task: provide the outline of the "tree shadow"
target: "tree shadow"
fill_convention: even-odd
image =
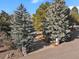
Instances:
[[[29,52],[27,53],[30,53],[38,50],[45,47],[46,46],[50,45],[50,43],[46,43],[46,42],[42,40],[38,40],[40,41],[33,42]]]
[[[36,51],[42,48],[44,48],[44,46],[48,46],[52,43],[41,40],[38,40],[38,41],[33,42],[30,48],[29,54],[30,53]],[[79,38],[79,31],[75,31],[68,33],[70,37],[67,38],[67,36],[65,41],[60,41],[60,44],[64,42],[70,42],[76,39],[77,38]]]
[[[79,38],[79,31],[77,30],[73,32],[72,37],[75,38]]]
[[[75,30],[77,31],[74,31],[68,34],[70,34],[70,37],[66,38],[65,42],[69,42],[75,40],[77,38],[79,38],[79,31]]]

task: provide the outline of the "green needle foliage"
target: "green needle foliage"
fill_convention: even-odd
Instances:
[[[45,28],[44,31],[46,33],[50,33],[50,36],[47,37],[49,37],[53,40],[57,39],[55,38],[58,38],[62,39],[60,38],[65,37],[69,30],[69,19],[68,18],[70,13],[70,9],[66,6],[65,7],[65,3],[64,0],[55,0],[54,3],[52,3],[50,7],[46,9],[48,10],[46,14],[48,15],[46,15],[46,19],[45,23],[43,23]],[[46,23],[47,22],[49,23]]]
[[[35,30],[39,31],[43,30],[43,27],[42,20],[46,19],[45,18],[45,14],[46,16],[47,9],[50,5],[50,3],[48,2],[44,3],[42,3],[36,11],[36,14],[33,14],[33,17],[32,17]]]
[[[32,44],[33,39],[33,35],[32,34],[34,30],[33,28],[32,21],[31,17],[22,4],[18,7],[17,11],[15,11],[15,13],[13,15],[11,22],[12,25],[9,27],[13,28],[11,30],[11,35],[13,40],[14,38],[14,44],[16,44],[16,47],[19,48],[23,47],[28,48],[26,47],[30,45],[31,42]]]
[[[78,8],[77,7],[73,7],[71,11],[71,17],[74,19],[71,19],[75,22],[73,23],[79,24],[79,19]]]

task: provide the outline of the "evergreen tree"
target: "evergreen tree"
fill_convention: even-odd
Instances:
[[[46,16],[47,9],[50,5],[50,3],[48,2],[44,3],[42,3],[36,11],[36,15],[35,13],[32,18],[33,18],[33,20],[34,28],[38,31],[44,30],[43,29],[42,19],[43,21],[45,18],[45,14]]]
[[[73,7],[71,11],[71,15],[74,26],[75,25],[79,23],[79,19],[78,8],[77,7]]]
[[[49,23],[48,26],[46,22],[45,24],[47,25],[43,27],[49,28],[49,30],[47,30],[50,34],[51,32],[50,38],[53,40],[57,38],[60,38],[65,37],[68,32],[69,28],[69,21],[68,17],[70,12],[70,10],[66,5],[65,7],[65,3],[64,0],[54,0],[54,3],[52,4],[51,5],[47,10],[49,10],[47,12],[46,21],[50,22]],[[47,31],[45,30],[44,30],[45,32]]]
[[[32,20],[28,12],[26,12],[26,10],[22,4],[21,4],[17,10],[18,11],[15,11],[14,15],[13,15],[11,23],[12,23],[11,28],[12,28],[11,32],[12,38],[16,41],[14,42],[18,48],[21,47],[21,48],[24,47],[26,48],[32,43],[33,39],[33,34],[32,34],[34,30],[33,28],[32,21]]]
[[[73,7],[71,11],[72,14],[78,14],[78,8],[77,7]]]
[[[43,35],[45,35],[45,42],[50,43],[50,39],[51,41],[50,37],[51,33],[51,29],[50,25],[49,20],[44,19],[43,21],[42,19],[43,27]]]
[[[4,11],[2,9],[2,12],[0,14],[0,31],[4,31],[7,35],[10,35],[9,32],[11,29],[9,26],[10,26],[10,15]]]

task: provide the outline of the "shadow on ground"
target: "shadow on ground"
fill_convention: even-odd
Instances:
[[[42,41],[37,41],[33,43],[31,49],[30,47],[30,52],[29,53],[40,49],[45,47],[46,46],[50,45],[50,43],[47,43],[41,40]]]
[[[31,46],[30,51],[29,53],[40,49],[43,48],[45,47],[43,46],[47,46],[51,44],[52,43],[45,43],[47,42],[40,40],[42,41],[38,41],[34,42],[35,43]],[[71,36],[72,37],[68,38],[69,39],[64,42],[69,42],[75,40],[73,39],[79,38],[79,31],[73,31],[72,33],[71,31]],[[62,41],[61,44],[63,43]]]
[[[77,31],[74,31],[70,33],[70,37],[68,38],[67,39],[65,42],[69,42],[75,40],[73,39],[79,38],[79,31],[75,30]]]

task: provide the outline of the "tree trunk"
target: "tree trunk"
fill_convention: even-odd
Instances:
[[[55,45],[58,46],[60,42],[58,37],[57,39],[56,37]]]
[[[22,52],[23,56],[26,56],[27,55],[26,48],[27,47],[22,47]]]

